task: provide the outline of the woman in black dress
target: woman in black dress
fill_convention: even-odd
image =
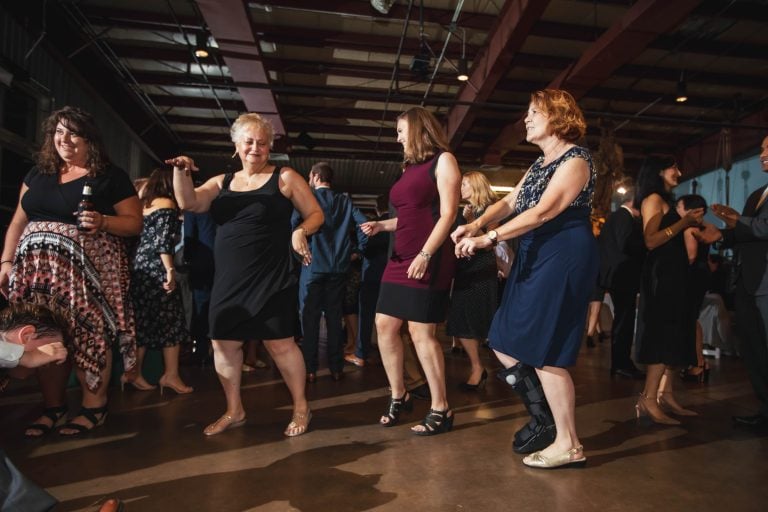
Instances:
[[[155,169],[140,190],[140,197],[143,204],[143,227],[139,243],[135,253],[131,275],[131,292],[136,320],[138,376],[132,381],[123,376],[121,382],[129,382],[138,390],[150,390],[156,388],[146,381],[141,373],[142,365],[147,349],[162,349],[165,371],[158,381],[162,391],[166,386],[179,394],[191,393],[193,389],[184,383],[179,374],[179,356],[181,343],[191,343],[191,338],[186,326],[181,294],[176,291],[176,280],[173,258],[174,251],[180,232],[181,225],[178,208],[173,198],[172,171],[168,169]]]
[[[190,172],[197,169],[191,158],[182,155],[165,161],[174,166],[174,192],[181,209],[197,212],[209,211],[218,225],[214,250],[215,272],[209,315],[215,367],[226,397],[226,412],[204,430],[205,435],[214,435],[245,424],[246,415],[241,398],[240,387],[243,358],[242,343],[249,339],[261,339],[284,378],[293,399],[293,418],[284,433],[287,437],[306,433],[311,417],[305,394],[305,367],[301,351],[293,340],[297,323],[297,277],[292,264],[292,249],[300,255],[305,266],[310,260],[307,236],[318,230],[323,221],[323,214],[306,181],[293,168],[272,166],[268,160],[273,137],[272,125],[259,114],[242,114],[231,127],[231,137],[243,165],[243,170],[213,177],[195,189]],[[296,207],[304,221],[291,232],[291,214]]]
[[[480,343],[486,340],[491,323],[498,304],[498,282],[496,258],[493,249],[479,251],[472,257],[458,260],[451,298],[451,304],[446,327],[447,335],[458,338],[468,357],[471,365],[471,370],[468,381],[460,383],[460,388],[464,391],[476,391],[486,383],[487,371],[483,368],[480,356]],[[483,214],[486,208],[495,202],[496,198],[486,177],[478,172],[469,172],[463,175],[461,183],[461,198],[468,202],[462,213],[463,220],[460,224],[470,223]]]
[[[677,185],[681,173],[674,158],[670,156],[650,156],[644,163],[638,176],[638,192],[635,198],[635,205],[641,212],[644,239],[648,252],[643,267],[638,311],[636,341],[639,362],[647,365],[645,385],[636,405],[637,418],[648,417],[655,423],[676,425],[680,422],[666,415],[659,406],[659,398],[663,393],[666,402],[682,410],[672,396],[673,367],[685,367],[696,362],[693,337],[686,313],[686,291],[689,261],[683,234],[685,229],[702,224],[704,212],[702,208],[689,209],[682,218],[672,205],[672,189]]]

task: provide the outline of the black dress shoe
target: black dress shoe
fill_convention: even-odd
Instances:
[[[768,426],[768,417],[761,414],[754,414],[756,415],[740,416],[732,416],[733,422],[739,425],[754,427],[763,427]]]
[[[611,368],[610,372],[611,376],[618,376],[631,379],[635,379],[639,380],[645,378],[645,373],[640,370],[636,368]]]
[[[331,374],[332,380],[337,382],[343,380],[344,378],[344,373],[341,371],[337,372],[332,372]]]
[[[431,394],[429,388],[427,384],[423,384],[413,389],[408,391],[410,395],[417,399],[426,401],[431,400]]]

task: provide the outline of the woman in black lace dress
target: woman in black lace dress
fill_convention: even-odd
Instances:
[[[135,313],[138,351],[137,360],[139,375],[133,380],[122,378],[121,383],[129,383],[139,390],[155,389],[144,378],[140,371],[147,349],[162,349],[165,371],[159,380],[160,388],[168,387],[180,394],[190,393],[193,389],[184,383],[179,375],[179,360],[180,344],[191,342],[190,335],[184,323],[184,314],[181,295],[176,289],[176,281],[173,260],[174,249],[180,233],[179,211],[173,197],[172,170],[155,169],[140,191],[143,208],[143,227],[139,244],[134,257],[131,275],[131,292]]]

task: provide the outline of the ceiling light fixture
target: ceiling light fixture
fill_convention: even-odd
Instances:
[[[684,70],[681,70],[680,77],[677,86],[676,99],[675,97],[676,102],[680,103],[684,103],[688,100],[687,89],[687,85],[684,74]]]
[[[383,14],[388,14],[391,8],[395,1],[396,0],[370,0],[371,5],[374,9]]]
[[[209,48],[208,41],[209,37],[208,33],[204,31],[199,31],[201,32],[196,33],[196,43],[194,52],[196,57],[201,58],[207,58],[209,55]]]
[[[469,81],[468,65],[465,52],[466,40],[466,32],[464,28],[461,28],[462,32],[462,49],[461,56],[458,62],[457,71],[457,79],[462,82]]]

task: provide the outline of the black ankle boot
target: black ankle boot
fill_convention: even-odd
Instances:
[[[531,417],[530,421],[514,434],[513,449],[516,453],[527,454],[544,449],[553,442],[556,436],[556,430],[553,417],[545,397],[542,386],[534,368],[519,362],[510,368],[497,372],[497,377],[509,385],[518,393]]]

